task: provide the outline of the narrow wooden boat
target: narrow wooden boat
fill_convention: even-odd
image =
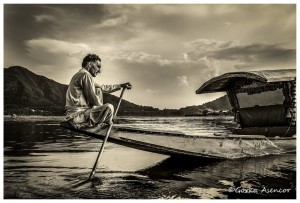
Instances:
[[[234,129],[232,133],[221,133],[210,136],[200,136],[188,135],[176,132],[155,131],[132,128],[113,127],[109,137],[108,141],[114,143],[141,150],[172,156],[184,156],[213,159],[231,159],[288,153],[296,151],[296,102],[295,98],[296,78],[296,70],[269,70],[265,71],[239,72],[228,73],[211,79],[202,85],[196,92],[197,94],[226,91],[234,114],[235,121],[239,124],[239,128]],[[65,121],[62,126],[73,131],[100,139],[104,139],[107,129],[92,128],[86,129],[75,129]],[[247,97],[246,102],[252,99],[257,100],[256,94],[263,96],[269,96],[273,94],[282,96],[275,96],[271,104],[255,104],[252,106],[243,106],[241,98]],[[240,98],[240,94],[245,95]]]

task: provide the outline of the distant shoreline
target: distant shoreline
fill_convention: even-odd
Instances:
[[[9,115],[4,115],[4,121],[11,121],[22,122],[27,121],[31,122],[44,121],[64,121],[65,116],[51,116],[35,115],[20,115],[16,117],[15,118]]]
[[[46,121],[51,122],[60,122],[64,121],[65,117],[66,116],[53,116],[35,115],[17,115],[17,117],[13,117],[10,115],[4,115],[4,122],[37,122],[42,121],[42,122]],[[177,117],[206,117],[204,116],[196,115],[198,116],[193,115],[195,116],[116,116],[119,118],[138,117],[170,117],[168,118]],[[209,116],[216,116],[214,115],[206,115]],[[225,116],[229,116],[227,115],[222,115]]]

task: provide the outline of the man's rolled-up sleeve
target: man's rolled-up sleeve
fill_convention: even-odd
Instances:
[[[107,93],[111,93],[117,91],[121,89],[121,85],[117,84],[118,85],[101,85],[100,88],[101,88],[103,92]]]

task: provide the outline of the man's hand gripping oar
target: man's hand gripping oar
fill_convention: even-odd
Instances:
[[[89,181],[90,180],[93,178],[96,171],[96,169],[98,165],[98,163],[103,153],[104,149],[104,147],[110,134],[113,124],[110,124],[107,131],[105,138],[102,144],[99,152],[94,165],[91,173],[89,177]],[[131,89],[132,87],[130,83],[125,83],[121,85],[122,89],[122,90],[119,101],[117,107],[115,111],[114,118],[116,117],[117,113],[123,97],[124,93],[126,89]]]

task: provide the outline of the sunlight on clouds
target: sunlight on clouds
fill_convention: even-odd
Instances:
[[[187,76],[183,75],[184,76],[179,76],[177,77],[178,81],[178,85],[181,86],[188,86],[189,84],[187,80]]]
[[[31,64],[30,69],[34,72],[40,73],[49,78],[54,79],[58,82],[68,84],[71,76],[80,69],[81,65],[82,58],[86,55],[87,50],[89,50],[89,46],[85,44],[81,43],[70,43],[70,42],[51,39],[41,38],[43,39],[34,39],[26,41],[25,42],[28,59],[29,58],[36,63],[32,65]],[[60,74],[63,69],[64,74]]]
[[[143,52],[130,52],[128,53],[121,53],[113,55],[110,58],[110,60],[124,60],[130,63],[141,63],[157,61],[162,58],[161,57],[160,55],[154,55]]]
[[[25,41],[25,45],[27,46],[27,50],[31,53],[37,53],[44,52],[54,54],[66,54],[72,56],[88,50],[89,46],[85,44],[81,43],[71,43],[69,42],[52,39],[40,38],[42,39],[34,39]]]
[[[227,42],[211,39],[197,39],[192,41],[186,42],[183,43],[184,47],[191,50],[196,50],[204,52],[209,52],[207,51],[214,50],[224,48],[226,48],[234,46],[237,42],[238,41],[227,41]]]
[[[174,61],[166,59],[161,59],[158,61],[161,66],[169,65],[173,63]]]
[[[204,56],[204,57],[198,59],[199,62],[206,65],[208,68],[217,70],[220,69],[221,65],[221,61],[213,58],[211,57]]]
[[[218,6],[212,5],[207,5],[203,4],[200,6],[196,6],[192,4],[191,5],[185,4],[187,5],[180,5],[181,9],[183,6],[184,10],[182,8],[179,13],[178,10],[179,5],[158,5],[152,8],[157,12],[162,13],[166,15],[180,15],[196,17],[207,18],[213,16],[221,16],[237,10],[233,7],[229,5],[216,5]]]
[[[126,16],[121,16],[123,17],[108,19],[104,21],[99,24],[96,24],[92,26],[96,28],[106,27],[110,27],[121,26],[127,23],[128,20]]]
[[[43,14],[45,15],[38,15],[34,16],[36,22],[41,23],[43,22],[56,21],[56,18],[54,16]]]
[[[187,53],[183,53],[183,57],[186,62],[187,60],[188,62],[189,58]]]

